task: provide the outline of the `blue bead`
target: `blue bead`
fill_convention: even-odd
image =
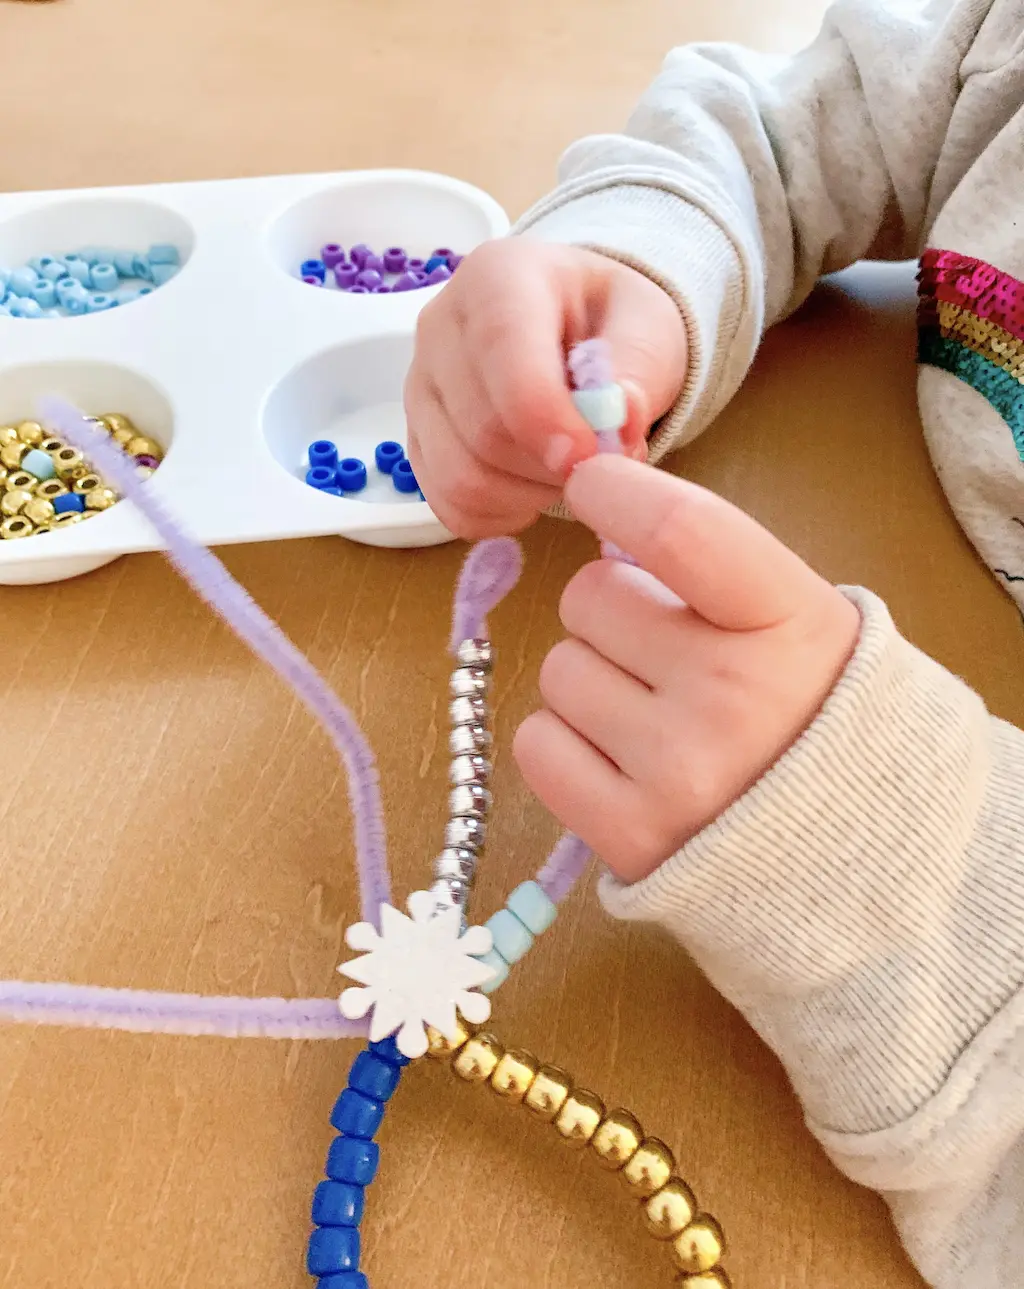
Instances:
[[[343,497],[345,495],[341,488],[334,486],[324,488],[320,488],[319,491],[326,494],[339,497]]]
[[[41,257],[32,257],[27,262],[27,266],[29,267],[38,274],[41,268],[42,262]]]
[[[332,470],[336,465],[338,458],[337,446],[333,442],[326,440],[317,440],[309,445],[308,456],[310,467],[324,467]]]
[[[47,309],[55,307],[57,303],[57,296],[54,281],[43,278],[37,282],[32,291],[32,298],[43,308]]]
[[[317,1289],[369,1289],[369,1282],[363,1273],[355,1271],[349,1271],[321,1278],[318,1282]]]
[[[491,967],[495,973],[490,979],[479,986],[482,993],[489,994],[496,990],[507,980],[509,973],[509,964],[493,949],[486,954],[479,956],[479,960],[486,965]]]
[[[358,1055],[351,1068],[348,1083],[349,1087],[372,1099],[385,1102],[392,1096],[400,1080],[401,1070],[369,1051],[363,1051]]]
[[[353,1227],[359,1225],[363,1215],[365,1192],[363,1187],[332,1181],[324,1181],[319,1184],[315,1191],[312,1207],[312,1221],[318,1226],[341,1227]]]
[[[68,278],[72,279],[86,286],[90,281],[91,270],[87,262],[77,255],[68,255],[65,260]]]
[[[321,260],[311,259],[302,263],[300,270],[300,277],[315,276],[323,283],[326,276],[326,266]]]
[[[401,444],[391,441],[385,441],[378,444],[375,450],[375,458],[377,469],[386,474],[391,474],[396,464],[404,458],[404,450]]]
[[[332,1112],[330,1122],[337,1131],[351,1137],[363,1140],[371,1140],[379,1128],[384,1116],[385,1107],[382,1102],[368,1097],[350,1088],[346,1088],[339,1097]]]
[[[127,304],[153,293],[154,288],[148,285],[143,287],[126,289],[122,287],[119,289],[117,297],[120,304]]]
[[[17,297],[9,304],[11,316],[23,318],[37,318],[41,316],[41,308],[34,298]]]
[[[87,246],[79,249],[76,253],[77,258],[82,260],[91,267],[94,263],[103,262],[106,258],[101,248],[93,246]]]
[[[394,486],[398,492],[410,494],[416,492],[419,486],[410,464],[406,458],[395,464],[391,473]]]
[[[84,499],[82,495],[70,492],[59,495],[53,499],[54,510],[58,514],[73,512],[82,512],[85,508]]]
[[[492,934],[495,949],[507,963],[511,965],[520,960],[529,950],[533,943],[533,937],[531,933],[515,915],[506,908],[499,910],[489,918],[485,924]]]
[[[52,459],[49,454],[37,449],[32,449],[21,459],[20,468],[34,475],[38,480],[43,481],[55,476],[55,467]]]
[[[31,267],[25,266],[13,271],[10,276],[8,287],[10,293],[19,297],[30,297],[33,289],[38,281],[38,274]]]
[[[448,267],[446,258],[436,255],[428,259],[424,266],[423,272],[429,274],[439,267]]]
[[[379,1164],[379,1147],[375,1142],[340,1136],[334,1139],[328,1153],[325,1171],[329,1179],[362,1186],[369,1185],[373,1180]]]
[[[335,471],[331,468],[323,466],[314,466],[307,471],[306,478],[307,484],[318,489],[325,490],[336,486],[336,478]]]
[[[120,250],[115,252],[112,262],[120,277],[129,278],[136,276],[134,269],[136,255],[134,251],[128,250]]]
[[[557,907],[536,881],[531,880],[523,883],[514,889],[506,901],[506,907],[535,936],[541,934],[551,926],[557,917]]]
[[[410,1063],[410,1059],[399,1051],[395,1037],[392,1035],[382,1040],[369,1043],[368,1049],[382,1060],[402,1069]]]
[[[353,1271],[358,1268],[360,1253],[360,1237],[357,1228],[341,1227],[320,1227],[311,1234],[307,1251],[307,1268],[310,1275],[319,1276],[340,1272]]]
[[[11,315],[10,311],[5,304],[0,303],[0,317],[10,317]]]
[[[148,260],[146,256],[137,253],[133,258],[131,276],[140,279],[147,281],[152,281],[152,271]]]
[[[338,462],[336,474],[337,478],[337,483],[345,492],[357,492],[363,490],[367,484],[367,472],[365,464],[361,460],[354,458],[346,458]]]
[[[53,282],[66,275],[66,266],[61,259],[50,256],[41,256],[40,261],[40,267],[38,271],[41,277]]]
[[[68,316],[79,316],[84,315],[87,311],[89,298],[83,287],[83,292],[79,297],[78,295],[69,297],[62,302],[62,306]]]
[[[95,291],[107,293],[116,290],[119,281],[118,272],[114,265],[109,263],[98,263],[92,266],[90,273],[90,285]]]
[[[177,274],[180,269],[175,265],[161,263],[151,264],[151,278],[155,286],[162,286]]]
[[[181,266],[180,254],[177,248],[171,244],[154,244],[149,248],[148,259],[150,265],[160,264],[174,266]]]
[[[87,311],[91,313],[103,312],[116,307],[117,301],[114,296],[99,292],[89,294],[87,305]]]

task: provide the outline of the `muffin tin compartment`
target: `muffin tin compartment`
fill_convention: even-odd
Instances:
[[[345,174],[286,176],[108,190],[0,195],[0,264],[90,244],[138,247],[164,242],[178,246],[184,269],[166,285],[127,307],[52,322],[0,317],[0,424],[35,418],[40,394],[62,393],[88,414],[122,411],[162,445],[167,457],[149,483],[194,535],[208,545],[334,534],[377,546],[424,546],[451,539],[418,494],[401,494],[374,466],[374,448],[382,439],[406,440],[401,397],[418,312],[441,286],[374,298],[306,288],[294,275],[299,261],[325,242],[450,246],[462,253],[508,231],[507,217],[489,196],[452,178],[418,172],[380,171]],[[38,537],[0,542],[0,583],[39,582],[74,576],[130,552],[158,549],[159,540],[129,503],[120,503],[89,522]],[[341,497],[319,492],[304,482],[309,442],[326,437],[366,463],[370,481],[366,491]]]

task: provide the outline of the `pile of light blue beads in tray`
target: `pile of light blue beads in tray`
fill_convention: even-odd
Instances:
[[[171,279],[181,268],[180,252],[173,244],[152,245],[147,252],[96,247],[86,247],[64,255],[41,255],[14,269],[0,266],[0,315],[22,318],[58,318],[105,311],[146,296]]]
[[[305,477],[307,484],[319,491],[338,496],[359,493],[366,488],[368,480],[367,467],[361,459],[354,457],[340,458],[336,445],[329,440],[324,439],[311,442],[308,451],[309,467]],[[403,494],[419,493],[419,486],[401,443],[383,440],[375,448],[375,466],[379,472],[390,476],[396,491]]]

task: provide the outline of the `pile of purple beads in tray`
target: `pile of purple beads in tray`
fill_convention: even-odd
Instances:
[[[426,259],[411,256],[401,247],[391,247],[378,255],[366,244],[356,244],[346,253],[342,246],[329,242],[321,248],[319,258],[306,260],[300,267],[299,275],[305,284],[320,287],[334,287],[349,294],[380,294],[401,292],[444,283],[450,278],[463,257],[448,248],[435,249]]]

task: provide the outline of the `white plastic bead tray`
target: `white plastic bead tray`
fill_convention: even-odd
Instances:
[[[0,263],[13,267],[36,255],[67,253],[89,244],[145,250],[151,244],[173,242],[181,251],[183,270],[151,295],[107,312],[50,319],[0,318],[0,423],[32,418],[40,394],[60,393],[90,414],[121,411],[163,446],[166,458],[146,486],[157,490],[196,538],[210,545],[332,534],[378,546],[411,547],[439,544],[451,538],[418,495],[402,495],[374,468],[374,446],[383,439],[406,440],[401,388],[410,361],[416,316],[441,287],[379,295],[352,295],[305,285],[297,276],[300,264],[328,241],[402,247],[417,255],[445,245],[462,253],[509,230],[507,215],[490,196],[453,178],[416,171],[383,170],[100,189],[0,194]],[[122,503],[82,524],[21,540],[0,541],[0,584],[41,583],[83,574],[124,554],[160,548],[154,533],[130,504]],[[363,458],[371,481],[364,492],[343,498],[321,493],[304,483],[307,445],[319,437],[335,440],[341,454]]]

